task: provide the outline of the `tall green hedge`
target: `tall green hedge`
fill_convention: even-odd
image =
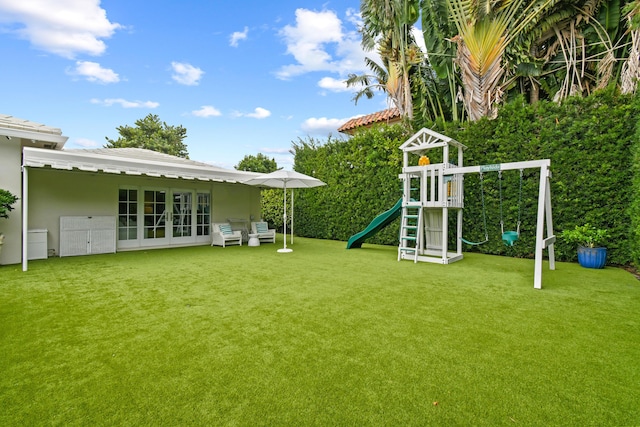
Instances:
[[[633,185],[629,215],[631,219],[631,226],[629,231],[630,245],[632,253],[632,260],[636,267],[640,267],[640,121],[636,127],[636,131],[634,139],[635,141],[633,148]]]
[[[531,106],[522,102],[513,102],[502,108],[499,117],[492,121],[486,120],[468,125],[463,129],[450,126],[444,132],[470,147],[465,158],[466,164],[484,164],[550,158],[552,167],[551,183],[554,225],[556,232],[587,222],[610,231],[611,237],[607,243],[610,263],[625,264],[632,262],[632,248],[636,243],[630,238],[631,226],[631,202],[633,198],[633,148],[637,143],[636,136],[640,106],[637,97],[621,96],[612,91],[604,91],[586,98],[572,98],[561,105],[551,102],[541,102]],[[513,248],[505,248],[498,240],[478,249],[490,253],[504,253],[519,256],[530,256],[535,243],[535,236],[538,176],[536,170],[526,170],[523,191],[522,242]],[[503,188],[504,206],[509,206],[511,223],[517,207],[517,172],[511,172],[509,190]],[[556,246],[556,252],[560,259],[575,260],[576,250],[560,239]],[[465,215],[465,230],[478,225],[476,218]],[[494,128],[490,137],[475,131],[476,126]],[[499,223],[499,214],[493,209],[487,209],[493,223]],[[466,191],[465,203],[472,203],[477,196],[472,192]],[[490,195],[490,205],[495,206],[496,200]],[[492,178],[488,177],[490,190]]]
[[[521,100],[504,105],[496,119],[461,124],[449,123],[436,130],[465,144],[465,166],[550,158],[552,174],[551,184],[554,228],[557,235],[563,230],[587,222],[610,231],[608,262],[615,264],[628,264],[640,260],[640,142],[640,97],[623,96],[609,89],[585,98],[571,98],[560,105],[552,102],[541,102],[531,105]],[[378,214],[392,206],[401,195],[401,151],[397,148],[411,135],[400,126],[383,127],[361,132],[349,140],[310,145],[300,144],[295,147],[295,170],[314,175],[328,183],[328,187],[302,192],[296,200],[296,230],[300,235],[345,240],[362,229]],[[522,219],[520,240],[512,247],[505,247],[500,238],[500,185],[497,172],[484,174],[483,181],[486,215],[490,242],[465,249],[521,257],[532,257],[534,252],[539,170],[523,170],[522,203],[519,203],[519,171],[504,171],[502,182],[502,207],[505,230],[515,230],[519,210]],[[463,234],[469,240],[483,240],[482,209],[478,174],[467,174],[465,178],[465,206]],[[371,239],[371,243],[397,244],[398,221]],[[559,260],[575,260],[577,250],[558,239],[555,252]]]
[[[295,169],[300,172],[317,177],[327,183],[327,187],[296,191],[296,233],[305,236],[328,239],[347,240],[350,236],[364,228],[375,216],[391,207],[402,195],[401,182],[398,178],[402,167],[402,154],[398,148],[411,134],[400,125],[378,127],[355,136],[347,141],[339,140],[331,140],[323,145],[301,140],[294,145],[295,159]],[[394,224],[371,238],[370,243],[397,244],[398,225]]]

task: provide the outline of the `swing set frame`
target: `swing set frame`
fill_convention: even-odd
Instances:
[[[399,147],[403,152],[403,169],[399,177],[403,182],[402,211],[398,251],[398,260],[406,259],[415,261],[447,264],[463,259],[462,247],[465,242],[462,237],[463,212],[464,208],[464,174],[495,172],[514,170],[539,169],[539,181],[534,270],[534,288],[542,289],[542,270],[544,249],[548,250],[549,270],[555,270],[554,244],[556,240],[553,229],[550,184],[550,159],[470,166],[463,166],[463,152],[467,147],[453,139],[427,128],[422,128]],[[409,155],[423,156],[432,149],[442,149],[442,163],[410,165]],[[456,248],[450,251],[448,246],[449,214],[450,209],[456,213]],[[503,234],[516,233],[502,230]],[[515,237],[510,235],[511,242],[515,241]],[[505,228],[501,217],[501,229]]]
[[[539,182],[537,216],[534,273],[534,288],[542,289],[542,268],[544,249],[548,250],[549,270],[555,270],[555,257],[554,244],[556,240],[553,229],[550,183],[550,159],[538,160],[473,166],[444,168],[443,172],[444,176],[460,174],[481,173],[496,171],[535,169],[540,169]],[[443,230],[447,231],[448,221],[447,208],[443,207]],[[458,219],[458,241],[461,242],[462,226],[462,218]],[[446,253],[447,240],[443,237],[443,253]],[[461,217],[462,211],[459,211]]]
[[[498,170],[499,192],[499,201],[500,223],[501,236],[506,246],[512,246],[519,239],[520,234],[522,203],[522,194],[523,174],[524,170],[520,168],[519,179],[518,208],[518,217],[515,231],[504,231],[503,206],[502,175],[502,170]],[[466,244],[472,246],[477,246],[488,242],[489,240],[486,217],[486,210],[484,192],[484,173],[482,168],[479,174],[482,209],[483,229],[485,239],[482,241],[474,242],[461,237],[459,238]]]

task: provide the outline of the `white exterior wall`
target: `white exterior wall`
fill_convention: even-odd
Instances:
[[[10,141],[1,135],[0,146],[0,188],[7,190],[21,199],[22,178],[21,175],[21,139],[13,137]],[[13,206],[14,209],[9,213],[9,219],[0,218],[0,233],[4,234],[5,238],[0,257],[0,264],[13,264],[20,263],[21,259],[22,245],[21,225],[22,221],[22,205],[20,199]]]
[[[28,219],[30,229],[48,229],[48,248],[59,254],[60,216],[118,216],[118,192],[121,187],[144,189],[157,189],[161,188],[191,190],[211,193],[212,203],[212,222],[223,222],[230,217],[251,219],[249,217],[260,218],[260,189],[244,185],[192,180],[159,178],[115,174],[57,170],[45,168],[29,168],[28,175],[29,196]],[[20,253],[14,262],[20,262]],[[19,227],[18,223],[18,243],[19,247]],[[206,242],[211,242],[207,237]]]

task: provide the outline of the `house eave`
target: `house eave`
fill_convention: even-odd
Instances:
[[[53,169],[64,170],[76,170],[88,172],[97,172],[109,174],[142,175],[153,177],[164,177],[170,179],[181,179],[220,182],[238,183],[260,174],[242,171],[226,170],[221,168],[196,165],[180,164],[173,164],[168,162],[132,159],[80,151],[57,151],[27,147],[23,147],[23,166],[33,168],[49,167]]]
[[[5,115],[0,114],[0,135],[8,139],[16,138],[31,142],[33,144],[51,145],[46,148],[51,148],[61,150],[69,137],[63,136],[60,129],[47,126],[42,124]]]

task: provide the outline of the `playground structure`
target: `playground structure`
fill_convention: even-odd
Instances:
[[[464,167],[463,158],[464,144],[424,127],[399,147],[403,152],[403,168],[399,177],[403,182],[403,196],[400,202],[393,208],[377,217],[366,229],[350,238],[346,248],[360,247],[362,241],[399,216],[401,220],[398,251],[398,260],[409,260],[445,264],[461,260],[463,256],[463,244],[481,245],[488,240],[485,217],[485,241],[473,242],[464,239],[462,235],[464,200],[464,174],[479,173],[482,181],[482,173],[520,170],[521,178],[523,169],[538,168],[540,172],[536,233],[534,276],[534,287],[540,290],[542,286],[542,266],[544,249],[548,249],[549,269],[555,270],[554,244],[556,239],[553,233],[550,187],[550,159]],[[512,245],[517,241],[520,231],[520,217],[515,231],[506,231],[501,217],[502,240],[508,245]],[[449,248],[449,230],[450,210],[455,221],[455,248]],[[431,154],[433,158],[442,158],[441,163],[431,164],[427,154]],[[411,162],[416,158],[410,156],[418,156],[418,162]],[[484,217],[484,192],[482,195]]]

